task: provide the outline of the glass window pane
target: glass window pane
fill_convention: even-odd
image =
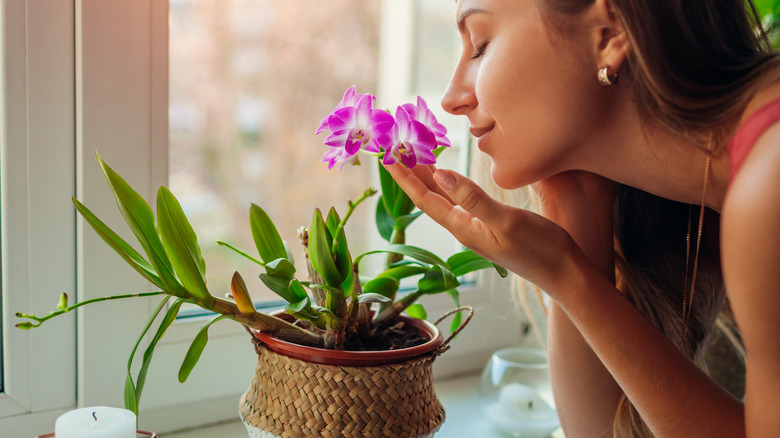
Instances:
[[[450,0],[415,0],[415,31],[413,88],[414,92],[423,95],[440,96],[448,83],[454,69],[460,49],[460,44],[455,27],[455,9],[456,3]]]
[[[299,273],[306,271],[296,229],[310,223],[314,206],[326,210],[333,204],[343,215],[347,199],[356,199],[368,185],[371,170],[366,165],[329,171],[320,158],[325,151],[323,136],[313,135],[321,118],[331,111],[349,85],[357,85],[359,92],[376,92],[379,13],[378,2],[285,0],[170,0],[170,188],[180,200],[199,238],[207,265],[207,283],[216,296],[228,291],[233,270],[240,270],[256,300],[277,299],[256,277],[263,269],[215,243],[218,238],[256,255],[248,223],[249,203],[256,203],[266,210],[293,251]],[[362,252],[360,238],[373,230],[374,201],[370,201],[357,210],[347,229],[353,254]]]

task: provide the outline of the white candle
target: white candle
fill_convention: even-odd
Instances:
[[[559,426],[556,412],[530,387],[517,383],[513,383],[502,387],[497,401],[486,407],[485,412],[493,425],[499,430],[506,434],[528,438],[536,438],[548,435]]]
[[[55,427],[55,438],[136,438],[136,416],[132,411],[111,407],[99,406],[76,409],[65,413],[56,420]]]

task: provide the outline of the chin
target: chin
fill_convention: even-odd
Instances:
[[[507,190],[511,190],[526,186],[536,181],[534,181],[519,177],[524,173],[516,169],[509,169],[496,165],[494,160],[491,165],[491,178],[496,185],[502,189]]]

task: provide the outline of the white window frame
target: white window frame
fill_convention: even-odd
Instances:
[[[75,268],[43,285],[44,278],[52,278],[45,260],[33,257],[50,244],[39,235],[38,210],[30,207],[24,217],[11,217],[3,207],[4,343],[8,394],[19,394],[12,409],[6,399],[0,398],[0,430],[22,431],[18,435],[30,436],[51,432],[56,415],[69,408],[99,405],[121,406],[127,356],[138,334],[158,300],[150,299],[102,303],[56,319],[65,329],[24,332],[9,329],[12,313],[18,309],[44,313],[56,305],[51,296],[75,288],[79,301],[106,295],[153,290],[151,286],[124,263],[80,218],[75,218],[68,196],[73,193],[128,242],[133,242],[93,156],[94,149],[148,200],[155,200],[157,187],[167,182],[168,36],[168,3],[154,0],[76,0],[72,2],[36,2],[29,0],[3,1],[4,39],[4,85],[15,90],[12,80],[25,81],[27,95],[7,94],[3,109],[3,174],[4,204],[17,192],[18,185],[5,183],[11,163],[28,163],[29,167],[12,166],[29,181],[29,206],[67,204],[59,215],[71,222],[59,233],[64,241],[56,254],[75,260]],[[250,381],[257,360],[245,331],[234,323],[220,323],[211,328],[209,346],[185,385],[176,380],[178,366],[204,317],[178,320],[167,332],[155,354],[141,402],[141,428],[162,432],[236,418],[238,399]],[[480,369],[494,349],[521,342],[521,323],[511,297],[509,280],[497,280],[497,275],[487,273],[461,294],[463,303],[474,306],[478,312],[468,328],[453,343],[453,349],[437,360],[435,372],[441,377]],[[413,22],[414,0],[383,0],[383,29],[393,26],[392,38],[383,37],[381,72],[397,71],[380,78],[380,100],[386,105],[410,100],[412,40],[398,40],[398,35],[413,35],[397,26]],[[44,135],[67,137],[65,152],[42,170],[34,166],[51,150],[52,139]],[[442,295],[423,300],[432,319],[453,307],[450,297]],[[55,192],[40,175],[69,172],[72,178]],[[27,239],[7,240],[9,227],[27,227]],[[51,111],[65,125],[57,135],[49,129]],[[46,92],[53,75],[56,84],[71,83],[53,95]],[[6,273],[20,269],[15,263],[26,263],[13,285]],[[15,256],[27,250],[29,262],[19,262]],[[53,3],[64,9],[64,15],[53,12]],[[424,96],[433,107],[439,97]],[[7,37],[12,31],[24,33],[24,37]],[[18,21],[18,16],[27,16],[27,27]],[[26,143],[25,150],[5,146]],[[65,68],[44,63],[48,61],[66,64]],[[17,386],[29,387],[26,393],[18,392]],[[27,58],[25,70],[17,60]],[[57,52],[56,61],[46,57]]]
[[[52,424],[57,415],[74,406],[76,398],[75,321],[66,319],[48,322],[45,329],[24,331],[12,327],[21,320],[14,316],[16,312],[44,314],[55,308],[60,292],[74,291],[75,219],[70,201],[75,186],[74,141],[74,110],[73,5],[66,2],[41,2],[5,1],[0,5],[2,98],[0,105],[0,167],[2,246],[2,298],[4,392],[0,394],[0,430],[13,430],[16,436],[31,436],[41,431],[39,424]]]

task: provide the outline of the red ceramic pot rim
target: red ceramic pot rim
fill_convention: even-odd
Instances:
[[[415,328],[430,340],[422,344],[408,348],[393,350],[371,351],[352,351],[332,350],[300,345],[273,337],[269,334],[252,329],[253,334],[270,350],[286,356],[310,362],[329,365],[354,366],[375,366],[403,362],[430,352],[441,346],[443,342],[443,338],[437,327],[428,321],[405,317],[399,317]],[[291,322],[295,319],[288,314],[279,312],[272,315]]]

